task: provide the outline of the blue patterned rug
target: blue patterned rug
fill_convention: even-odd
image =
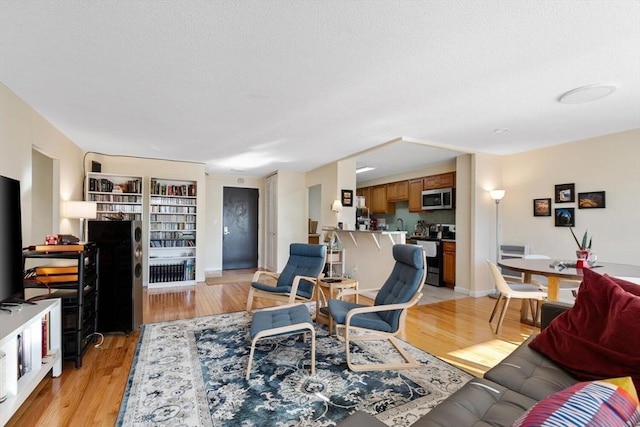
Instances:
[[[310,342],[303,342],[300,335],[260,341],[256,348],[250,381],[245,380],[250,344],[248,333],[252,317],[244,312],[233,313],[147,325],[143,327],[117,421],[117,426],[333,426],[356,410],[369,412],[388,425],[397,426],[409,425],[472,378],[468,374],[410,345],[404,345],[422,365],[417,370],[354,372],[347,369],[343,343],[328,335],[324,326],[316,326],[316,374],[310,375]],[[354,348],[353,361],[365,359],[379,361],[398,360],[392,346],[385,343],[365,342]]]

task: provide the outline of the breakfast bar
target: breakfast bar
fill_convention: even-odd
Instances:
[[[346,230],[336,229],[334,231],[339,247],[345,249],[345,273],[350,275],[359,282],[359,289],[373,289],[381,287],[392,269],[394,264],[392,249],[393,245],[406,243],[406,231],[381,231],[359,230]]]

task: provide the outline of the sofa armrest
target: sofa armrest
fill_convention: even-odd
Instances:
[[[541,311],[541,329],[545,329],[553,319],[567,310],[573,306],[570,304],[557,301],[549,301],[544,303],[543,303]]]

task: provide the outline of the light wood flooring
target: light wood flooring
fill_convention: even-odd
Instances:
[[[7,425],[12,426],[114,426],[139,336],[138,332],[130,334],[107,334],[102,345],[89,348],[83,357],[83,366],[77,370],[71,360],[64,363],[63,373],[59,378],[46,377]],[[499,334],[494,334],[495,325],[489,326],[488,319],[496,300],[488,297],[458,299],[413,307],[407,318],[405,339],[412,344],[479,377],[503,358],[532,333],[539,330],[519,322],[519,303],[512,302]],[[210,285],[203,283],[187,288],[144,291],[143,302],[144,311],[143,315],[144,323],[150,323],[244,310],[252,270],[225,271],[220,277],[207,278]],[[425,285],[425,293],[431,288]]]

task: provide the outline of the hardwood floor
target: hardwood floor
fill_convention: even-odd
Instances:
[[[127,336],[123,334],[108,334],[100,347],[90,347],[85,354],[82,367],[77,370],[72,362],[65,362],[62,376],[58,378],[46,377],[6,426],[114,426],[139,336],[138,331]],[[519,304],[510,305],[499,335],[494,334],[488,320],[496,300],[488,297],[478,298],[465,298],[414,307],[408,312],[405,339],[412,344],[475,375],[481,375],[503,358],[532,333],[538,329],[519,322]],[[150,323],[244,310],[252,270],[225,271],[222,276],[207,279],[210,284],[200,283],[193,287],[143,291],[144,323]],[[257,302],[256,307],[270,305],[269,301]]]

